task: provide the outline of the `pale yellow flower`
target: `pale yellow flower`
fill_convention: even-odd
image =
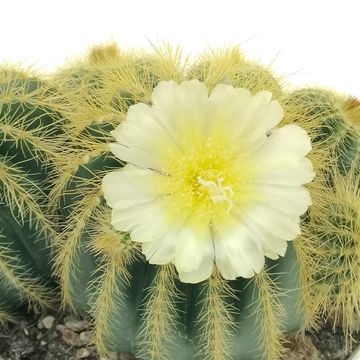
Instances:
[[[314,176],[311,161],[305,157],[311,149],[310,138],[302,128],[292,125],[276,128],[283,117],[283,109],[277,101],[271,100],[272,94],[263,90],[254,96],[246,89],[219,84],[209,93],[205,85],[196,79],[178,84],[173,81],[163,81],[153,90],[151,106],[141,103],[130,107],[126,118],[112,133],[117,142],[109,146],[113,153],[127,164],[124,168],[106,175],[103,180],[103,192],[108,205],[112,208],[112,224],[116,229],[129,232],[132,240],[142,243],[142,252],[151,264],[175,264],[181,281],[195,283],[210,277],[215,263],[224,279],[234,279],[239,276],[249,278],[264,267],[264,255],[274,260],[286,253],[287,241],[292,240],[300,233],[300,217],[311,203],[309,192],[303,185],[311,181]]]

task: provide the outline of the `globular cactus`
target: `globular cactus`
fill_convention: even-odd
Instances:
[[[311,241],[306,230],[293,244],[289,243],[286,255],[278,260],[267,260],[264,269],[250,279],[224,280],[216,269],[209,279],[197,284],[186,284],[181,282],[173,265],[150,265],[145,259],[138,244],[130,240],[129,235],[110,226],[111,209],[106,205],[102,195],[101,185],[103,176],[112,170],[121,168],[124,164],[109,152],[109,143],[114,141],[109,134],[125,117],[129,106],[138,102],[149,103],[152,90],[158,81],[167,80],[201,79],[210,90],[219,82],[247,88],[254,94],[262,90],[270,91],[275,99],[284,107],[286,116],[281,124],[296,123],[307,129],[314,143],[322,122],[283,92],[280,81],[270,70],[245,60],[237,49],[211,53],[186,70],[177,51],[156,51],[155,55],[143,58],[121,53],[107,47],[94,49],[89,57],[77,65],[64,70],[54,77],[54,85],[76,111],[68,113],[72,155],[67,157],[51,194],[54,211],[61,214],[62,219],[56,264],[56,271],[62,288],[63,302],[81,312],[90,314],[93,320],[94,340],[100,352],[125,351],[134,353],[141,359],[173,359],[177,360],[200,359],[266,359],[271,360],[280,359],[285,353],[284,341],[286,334],[314,325],[319,311],[313,310],[311,300],[316,285],[310,289],[308,279],[309,271],[321,272],[321,262],[315,257],[303,256]],[[324,161],[337,161],[333,151],[326,144],[310,153],[315,170],[319,175],[310,187],[314,200],[334,190],[328,187],[329,171],[323,165]],[[80,74],[75,87],[71,80],[79,68],[87,68],[85,77]],[[333,132],[326,123],[322,132]],[[305,216],[303,228],[307,226],[309,216]],[[311,121],[315,124],[311,129],[307,124]],[[342,161],[348,162],[347,154]],[[313,212],[320,211],[317,206]]]
[[[179,66],[181,50],[172,51],[170,47],[156,50],[156,55],[150,56],[142,52],[120,51],[116,44],[112,43],[104,46],[94,47],[84,58],[65,66],[54,75],[53,80],[56,84],[57,90],[65,99],[69,99],[67,106],[63,108],[64,116],[71,119],[72,132],[80,133],[87,125],[104,122],[117,123],[119,114],[125,114],[129,106],[137,102],[148,102],[153,88],[158,82],[161,77],[165,77],[169,74],[181,81],[182,72]],[[159,62],[156,61],[156,57],[162,59],[161,68]]]
[[[26,304],[34,309],[50,306],[54,299],[53,293],[54,283],[51,279],[51,243],[55,237],[55,230],[51,220],[47,213],[47,195],[49,191],[49,178],[56,175],[56,160],[58,151],[63,145],[61,139],[60,117],[52,105],[53,94],[51,88],[45,81],[28,71],[21,71],[8,67],[2,67],[0,71],[0,224],[0,321],[9,319]]]
[[[351,335],[358,325],[360,301],[359,261],[360,231],[359,195],[360,167],[360,102],[355,98],[320,89],[309,88],[295,91],[287,97],[289,106],[298,110],[290,121],[296,122],[298,118],[305,118],[307,122],[302,122],[304,127],[312,134],[313,152],[320,155],[318,163],[319,173],[316,189],[313,193],[313,204],[303,225],[303,234],[298,244],[302,274],[302,286],[308,289],[304,298],[304,307],[309,315],[306,326],[316,328],[316,320],[327,318],[334,326],[341,325],[346,336],[347,345],[351,345]]]

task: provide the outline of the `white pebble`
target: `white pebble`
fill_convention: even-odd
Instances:
[[[46,329],[51,329],[54,323],[55,319],[55,317],[50,315],[48,316],[47,316],[42,319],[42,323]]]
[[[89,357],[91,353],[90,352],[88,349],[84,348],[81,348],[77,350],[76,354],[76,358],[81,359],[81,358],[85,358]]]

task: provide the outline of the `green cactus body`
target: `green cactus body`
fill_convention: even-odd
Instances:
[[[299,244],[300,251],[304,260],[302,281],[304,286],[309,288],[309,294],[305,301],[305,308],[310,312],[317,314],[320,318],[331,316],[334,326],[341,324],[348,341],[355,326],[356,320],[359,316],[359,287],[360,283],[357,275],[360,260],[359,253],[360,240],[359,235],[359,185],[360,153],[359,102],[322,89],[302,89],[291,94],[288,99],[289,104],[298,108],[297,116],[293,119],[296,123],[296,117],[308,119],[306,125],[313,138],[313,153],[323,160],[319,165],[319,171],[318,182],[313,186],[318,188],[313,193],[313,205],[310,209],[307,220],[304,224],[303,239]],[[311,258],[316,258],[316,266],[308,267]]]
[[[59,123],[60,117],[51,106],[51,88],[44,82],[28,75],[11,69],[3,69],[0,73],[0,184],[1,191],[0,204],[0,288],[2,293],[0,311],[1,313],[10,315],[27,303],[35,308],[49,306],[52,302],[52,289],[54,285],[51,279],[50,242],[55,235],[52,223],[46,213],[46,203],[50,174],[55,175],[55,167],[57,150],[61,139],[56,140],[61,132]]]
[[[67,106],[62,109],[65,117],[71,119],[71,127],[73,136],[78,135],[87,127],[97,122],[103,122],[118,123],[119,119],[124,118],[129,106],[137,102],[148,102],[153,88],[158,82],[162,73],[169,71],[168,66],[156,67],[157,63],[153,57],[131,52],[127,53],[121,52],[115,44],[93,47],[86,57],[53,75],[52,81],[58,92],[65,99]]]
[[[305,117],[309,120],[307,126],[312,134],[313,146],[316,151],[325,151],[331,163],[324,163],[323,166],[335,166],[337,172],[344,176],[348,174],[352,167],[359,167],[360,147],[360,129],[349,113],[349,103],[352,99],[347,99],[341,96],[325,90],[317,89],[302,89],[291,94],[287,100],[291,106],[296,106],[301,119]]]
[[[287,333],[299,330],[303,321],[300,285],[300,273],[296,251],[290,242],[286,257],[274,261],[268,261],[264,270],[250,280],[226,281],[215,271],[210,279],[195,285],[181,283],[173,266],[169,265],[159,266],[150,265],[146,262],[139,246],[131,241],[127,234],[115,231],[110,224],[110,210],[104,203],[101,190],[102,177],[109,171],[120,168],[123,164],[114,158],[108,151],[108,144],[113,141],[108,132],[123,119],[129,106],[139,102],[148,102],[154,83],[149,87],[148,80],[134,79],[134,68],[124,66],[122,76],[135,84],[113,87],[116,75],[109,76],[108,85],[102,78],[102,91],[113,96],[106,96],[98,102],[109,104],[105,107],[88,109],[84,112],[82,120],[78,121],[79,114],[69,114],[71,136],[72,157],[67,157],[51,194],[53,205],[62,218],[56,269],[62,288],[63,302],[83,313],[88,313],[93,317],[94,341],[101,354],[110,351],[126,351],[134,353],[141,359],[174,359],[178,360],[199,359],[223,360],[228,359],[279,359],[285,352],[283,341]],[[263,90],[271,91],[282,102],[280,86],[270,71],[244,61],[237,50],[216,58],[210,67],[199,65],[206,84],[211,88],[225,78],[237,86],[246,86],[254,93]],[[160,53],[157,59],[152,61],[150,70],[155,72],[154,78],[164,80],[196,77],[195,70],[191,68],[187,75],[181,75],[183,69],[178,63],[178,55],[170,56]],[[146,60],[139,62],[149,71]],[[86,124],[79,132],[78,123]],[[73,98],[73,104],[78,104],[79,99]],[[83,93],[78,89],[79,96]]]
[[[283,351],[281,344],[283,334],[298,330],[302,322],[299,295],[299,277],[295,252],[290,245],[285,258],[267,263],[267,270],[250,280],[225,281],[216,272],[208,281],[195,285],[184,284],[180,282],[172,266],[154,266],[146,263],[138,246],[130,241],[126,235],[117,233],[109,227],[109,211],[102,203],[98,203],[81,233],[68,282],[69,292],[67,301],[83,312],[90,312],[94,318],[94,335],[100,352],[115,351],[125,351],[137,354],[140,359],[174,359],[178,360],[193,359],[262,359],[266,351],[268,359],[276,359]]]

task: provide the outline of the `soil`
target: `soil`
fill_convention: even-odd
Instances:
[[[55,359],[66,360],[86,359],[91,360],[102,360],[106,358],[100,358],[92,346],[87,322],[70,314],[61,312],[40,316],[30,315],[27,319],[0,329],[0,360],[51,360]],[[288,338],[290,351],[284,360],[347,360],[352,352],[345,350],[344,338],[339,329],[334,332],[329,327],[325,327],[319,333],[307,334],[303,336],[292,336]],[[133,355],[124,353],[118,354],[112,353],[109,360],[136,360]],[[353,348],[357,347],[356,342],[360,343],[360,334],[355,334]]]

